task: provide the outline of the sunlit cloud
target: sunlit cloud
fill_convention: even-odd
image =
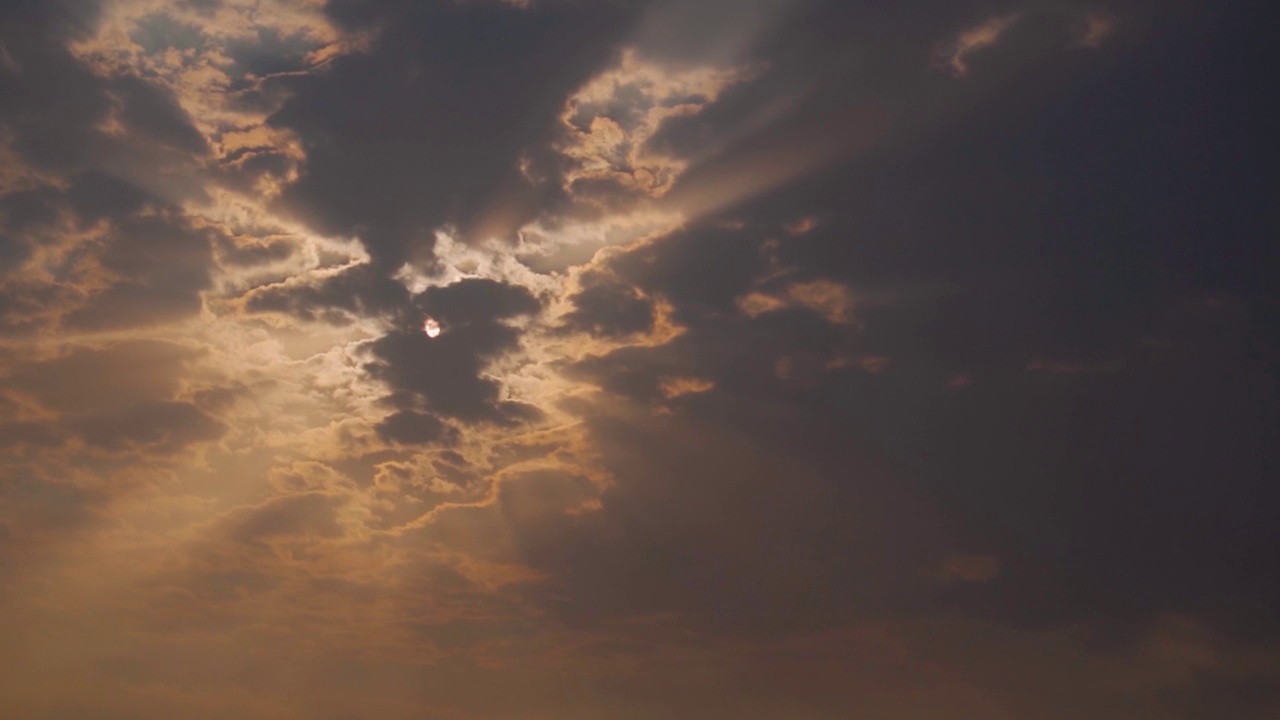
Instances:
[[[855,321],[856,298],[849,288],[829,281],[817,280],[788,285],[779,293],[753,292],[738,298],[737,303],[742,312],[753,318],[771,312],[794,307],[805,308],[818,314],[833,324],[848,324]]]
[[[938,61],[950,72],[958,77],[968,76],[970,70],[968,62],[970,56],[999,42],[1006,32],[1021,18],[1020,13],[994,16],[975,26],[963,30],[938,53]]]
[[[1054,290],[1006,237],[1047,223],[1021,217],[1022,199],[985,205],[949,137],[958,107],[920,63],[920,46],[956,30],[952,20],[806,0],[604,3],[521,0],[437,2],[289,0],[53,0],[0,7],[0,636],[0,716],[477,719],[678,716],[712,706],[740,718],[922,715],[959,707],[975,717],[1040,710],[1044,699],[1005,679],[1014,665],[1065,699],[1072,718],[1119,705],[1158,718],[1209,674],[1230,684],[1275,676],[1275,653],[1231,637],[1212,613],[1181,617],[1154,606],[1111,653],[1096,653],[1094,633],[1133,608],[1106,596],[1075,613],[1071,574],[1005,538],[1049,528],[1111,583],[1092,536],[1006,487],[1054,488],[1056,505],[1101,507],[1098,523],[1128,511],[1125,500],[1095,490],[1122,486],[1113,435],[1160,425],[1132,408],[1152,406],[1201,433],[1205,458],[1226,447],[1246,478],[1266,433],[1220,438],[1178,413],[1187,406],[1210,418],[1265,417],[1260,381],[1227,343],[1075,341],[1087,323],[1052,304],[1064,336],[1018,325],[1044,298],[1011,295]],[[1006,41],[1021,13],[967,27],[938,51],[938,66],[957,77],[977,75],[978,56]],[[1092,49],[1116,33],[1116,15],[1072,11],[1071,40]],[[1121,422],[1078,432],[1092,405],[1043,420],[1034,414],[1074,392]],[[1073,443],[1105,439],[1098,463],[1058,451],[1062,426]],[[1212,394],[1180,395],[1197,377],[1183,366],[1222,378]],[[1163,543],[1168,512],[1149,502],[1151,537]],[[1200,599],[1172,585],[1168,597],[1192,607]],[[1180,468],[1136,456],[1132,467]],[[1249,304],[1223,301],[1217,320]]]

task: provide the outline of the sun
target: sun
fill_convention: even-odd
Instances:
[[[423,330],[426,335],[430,338],[436,338],[441,334],[442,330],[440,323],[430,316],[426,316],[424,321]]]

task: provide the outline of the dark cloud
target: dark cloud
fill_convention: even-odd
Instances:
[[[119,178],[100,171],[91,170],[76,175],[66,194],[66,200],[81,219],[82,224],[91,225],[103,219],[129,216],[141,210],[148,204],[156,204],[156,199],[145,191]]]
[[[194,126],[190,117],[181,107],[169,91],[135,77],[123,76],[112,80],[108,92],[118,98],[122,105],[119,118],[131,134],[152,139],[176,150],[198,156],[208,152],[208,145],[204,137]]]
[[[199,49],[206,42],[206,37],[199,27],[177,21],[161,13],[154,13],[140,19],[130,34],[130,39],[137,43],[147,54],[157,54],[171,48],[182,51]]]
[[[616,4],[535,3],[528,11],[503,3],[339,2],[328,5],[329,15],[348,28],[380,28],[373,51],[338,59],[324,75],[292,81],[295,96],[271,119],[274,125],[296,130],[304,140],[308,158],[303,177],[287,191],[281,203],[327,234],[361,236],[380,271],[395,271],[404,261],[428,259],[419,254],[432,246],[431,232],[446,221],[465,227],[481,221],[505,186],[518,196],[538,193],[520,177],[517,167],[521,154],[549,131],[566,97],[605,61],[627,23],[628,11]]]
[[[47,423],[29,422],[6,422],[0,426],[0,448],[8,449],[22,447],[49,448],[56,447],[62,444],[64,436],[57,428]]]
[[[438,418],[428,414],[409,411],[400,411],[387,416],[377,427],[379,436],[387,440],[407,445],[423,445],[451,439],[456,436],[456,432]]]
[[[655,320],[653,302],[639,293],[633,286],[597,273],[589,273],[584,275],[580,282],[582,289],[571,298],[576,308],[564,317],[563,321],[566,328],[585,332],[604,337],[617,337],[646,332],[652,329]]]
[[[279,312],[291,314],[307,320],[327,320],[337,325],[349,321],[351,315],[370,316],[393,314],[404,310],[410,298],[410,293],[401,282],[387,276],[371,265],[359,264],[323,278],[312,284],[279,284],[257,289],[248,295],[245,307],[252,312]]]
[[[175,221],[159,218],[132,218],[115,226],[108,248],[101,257],[102,265],[122,279],[91,296],[88,304],[70,313],[64,322],[75,329],[104,329],[161,323],[196,315],[202,306],[201,292],[209,288],[213,263],[211,233],[187,227],[181,220]]]
[[[701,224],[694,230],[680,230],[665,241],[619,257],[611,265],[615,273],[641,290],[667,298],[675,307],[676,319],[681,322],[698,322],[712,317],[738,313],[735,300],[753,287],[755,280],[764,273],[766,259],[761,252],[760,242],[764,239],[757,233],[747,234],[732,228]]]
[[[196,404],[176,399],[189,363],[201,357],[203,352],[188,346],[157,340],[125,340],[94,346],[70,347],[57,357],[8,362],[0,381],[0,397],[18,399],[11,409],[24,408],[27,419],[4,422],[4,447],[17,450],[48,450],[67,447],[72,440],[94,452],[149,457],[175,454],[195,445],[217,441],[229,428]],[[33,417],[32,408],[40,409]]]
[[[1109,592],[1120,611],[1150,612],[1169,607],[1215,617],[1227,627],[1242,623],[1261,633],[1260,609],[1275,602],[1276,580],[1263,557],[1272,553],[1280,539],[1263,519],[1280,501],[1264,479],[1274,472],[1278,412],[1274,371],[1247,350],[1252,334],[1248,319],[1203,308],[1175,313],[1169,322],[1178,329],[1133,351],[1124,370],[1107,375],[1021,376],[979,384],[948,401],[937,401],[923,438],[929,451],[928,471],[954,498],[996,525],[1033,557],[1048,558],[1082,580]],[[1035,612],[1078,613],[1080,605],[1036,590],[1019,596]],[[990,452],[995,446],[1010,448],[997,455]],[[980,433],[973,422],[985,418]]]
[[[213,261],[212,247],[220,233],[199,227],[181,211],[128,181],[96,171],[86,171],[69,177],[65,190],[47,186],[5,195],[0,203],[8,212],[6,229],[23,237],[29,259],[36,248],[61,245],[70,225],[87,236],[88,240],[54,254],[58,264],[12,276],[0,293],[9,296],[8,323],[48,324],[52,315],[62,314],[62,324],[74,330],[106,330],[151,325],[192,316],[200,311],[203,291],[210,289]],[[108,273],[106,283],[84,280],[95,264]],[[41,277],[41,271],[51,272],[54,278]]]
[[[5,501],[4,516],[9,535],[8,550],[17,551],[15,561],[21,563],[41,539],[55,538],[80,528],[92,521],[105,499],[101,490],[90,489],[63,482],[51,482],[46,478],[33,474],[22,477],[9,477],[3,493]]]
[[[685,420],[597,415],[589,428],[616,483],[603,493],[600,511],[573,517],[513,508],[506,511],[520,546],[533,565],[553,572],[545,598],[570,621],[593,623],[657,613],[677,613],[701,629],[737,636],[820,629],[859,618],[906,613],[929,598],[932,571],[948,547],[945,529],[929,499],[864,448],[850,447],[848,435],[811,407],[763,403],[712,391],[680,406]],[[549,502],[558,494],[542,492],[538,502]],[[509,505],[521,503],[521,496],[513,493]]]
[[[663,376],[694,375],[715,383],[716,390],[679,402],[682,413],[728,393],[801,405],[800,417],[818,416],[815,399],[838,414],[829,421],[864,449],[844,460],[850,468],[875,457],[916,479],[923,497],[934,498],[955,538],[999,557],[1001,572],[990,581],[937,592],[938,606],[1028,628],[1083,622],[1132,631],[1164,611],[1191,612],[1230,632],[1273,628],[1276,581],[1263,559],[1280,545],[1263,521],[1279,500],[1264,480],[1276,467],[1274,296],[1254,270],[1269,254],[1262,218],[1274,217],[1257,193],[1275,172],[1251,163],[1249,186],[1207,188],[1193,177],[1222,170],[1262,136],[1240,104],[1246,57],[1216,45],[1225,27],[1239,33],[1243,15],[1218,18],[1213,30],[1193,31],[1174,14],[1163,21],[1170,36],[1140,62],[1127,55],[1125,69],[1100,76],[1029,55],[1062,45],[1066,25],[1051,18],[1033,21],[985,61],[999,64],[1006,92],[905,147],[893,144],[854,166],[829,171],[726,213],[742,230],[705,223],[612,259],[608,269],[640,293],[668,298],[687,333],[663,348],[634,348],[581,362],[573,371],[615,393],[648,402],[660,401]],[[733,304],[744,292],[817,277],[849,285],[861,328],[844,334],[803,309],[771,312],[747,322]],[[806,389],[780,378],[778,361],[816,352],[816,378]],[[614,298],[585,292],[574,299],[583,318],[608,317]],[[840,358],[849,350],[889,358],[887,373],[873,375]],[[1191,46],[1220,58],[1209,71],[1232,86],[1226,91],[1193,69]],[[788,238],[783,225],[810,214],[824,219],[805,235]],[[681,471],[663,466],[618,487],[646,487]],[[1225,100],[1212,114],[1192,111],[1206,95]],[[1222,245],[1208,242],[1218,222],[1232,229]],[[886,589],[910,574],[901,567],[886,571]],[[816,434],[799,456],[826,453]],[[1199,78],[1189,87],[1165,74],[1172,70]],[[757,480],[761,487],[785,485],[781,474]],[[1185,142],[1205,132],[1213,151]],[[1237,300],[1225,300],[1212,289],[1230,287]],[[727,428],[734,420],[716,416],[708,425]],[[693,487],[711,475],[693,473],[687,483]],[[972,81],[991,69],[973,66]],[[781,269],[782,280],[758,281]]]
[[[178,343],[150,340],[127,340],[98,346],[72,347],[58,357],[9,365],[2,384],[6,389],[30,396],[42,405],[58,412],[73,413],[116,410],[140,402],[146,403],[169,400],[177,393],[186,362],[199,358],[201,351]]]
[[[127,174],[174,195],[203,195],[203,190],[188,177],[170,175],[166,180],[157,179],[157,170],[192,169],[193,161],[208,153],[207,142],[167,88],[133,74],[102,75],[72,55],[67,44],[90,36],[98,24],[99,2],[63,2],[35,3],[22,0],[7,5],[3,32],[4,62],[0,62],[0,120],[10,149],[21,162],[37,170],[71,173],[83,170],[102,170]]]
[[[288,176],[297,166],[296,159],[269,146],[262,146],[251,148],[243,148],[225,154],[217,168],[221,182],[226,186],[246,194],[257,193],[263,181],[274,181]]]
[[[319,7],[256,3],[250,31],[225,27],[233,4],[190,0],[123,24],[148,61],[123,53],[93,70],[67,48],[96,31],[97,3],[0,3],[0,627],[17,638],[0,652],[1,711],[25,717],[718,717],[1193,718],[1276,715],[1280,435],[1273,140],[1264,108],[1272,11],[1262,3],[750,0],[620,2],[333,0]],[[145,67],[168,51],[215,61],[231,80],[191,103]],[[359,240],[367,263],[324,248],[325,238]],[[520,258],[555,269],[520,287]],[[239,127],[236,112],[273,113],[268,128]],[[227,116],[189,117],[207,99]]]
[[[102,134],[93,128],[105,118],[112,105],[102,82],[46,34],[51,30],[23,26],[28,23],[38,26],[50,22],[48,18],[26,17],[12,24],[6,21],[6,51],[14,62],[0,66],[0,121],[12,137],[11,146],[21,160],[42,168],[77,169],[102,141]],[[13,42],[21,28],[30,33],[23,42]]]
[[[114,413],[92,416],[76,420],[71,423],[82,439],[90,445],[113,451],[132,449],[161,453],[177,452],[195,443],[212,441],[221,437],[227,430],[225,425],[190,403],[178,402],[164,402],[130,406]]]
[[[231,540],[245,543],[258,542],[275,538],[306,536],[334,537],[343,534],[337,520],[336,511],[345,502],[340,498],[319,493],[304,493],[273,498],[259,505],[238,509],[221,519]]]
[[[0,276],[20,267],[31,255],[31,247],[8,236],[0,236]]]
[[[376,360],[365,367],[375,376],[384,381],[402,401],[423,403],[427,410],[468,422],[485,420],[506,422],[529,419],[534,410],[519,403],[501,400],[501,382],[483,373],[488,362],[517,347],[521,333],[504,321],[538,311],[541,305],[527,289],[484,279],[467,279],[445,286],[430,288],[414,298],[414,304],[440,322],[443,330],[438,337],[429,337],[423,330],[424,315],[409,315],[405,327],[373,341],[369,347]]]
[[[116,411],[70,416],[59,421],[6,423],[0,426],[6,436],[0,446],[5,448],[50,449],[62,447],[71,439],[79,440],[90,448],[111,453],[131,453],[147,456],[176,454],[194,445],[219,440],[227,431],[227,426],[189,402],[157,402],[133,405]]]
[[[516,346],[519,332],[507,325],[491,322],[471,324],[449,329],[437,338],[429,338],[419,327],[386,335],[373,342],[369,348],[376,359],[366,367],[373,376],[384,381],[392,390],[409,392],[417,396],[432,411],[469,422],[501,419],[499,381],[482,374],[487,361]]]
[[[5,21],[5,29],[10,31],[12,38],[26,36],[32,39],[64,40],[82,36],[90,32],[97,22],[100,11],[101,2],[65,2],[57,0],[46,2],[39,0],[17,0],[5,4],[2,16]]]
[[[490,323],[499,320],[532,314],[540,310],[540,305],[527,289],[486,279],[465,279],[450,285],[429,288],[415,298],[415,304],[447,325],[455,326]]]

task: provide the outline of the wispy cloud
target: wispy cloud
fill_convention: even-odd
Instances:
[[[1117,31],[1119,23],[1117,18],[1112,14],[1104,10],[1095,10],[1087,13],[1077,33],[1076,42],[1081,46],[1087,48],[1097,48]]]
[[[970,69],[968,63],[970,56],[984,49],[995,45],[1021,18],[1021,13],[994,16],[977,25],[961,31],[955,38],[939,49],[937,61],[956,77],[966,77]]]

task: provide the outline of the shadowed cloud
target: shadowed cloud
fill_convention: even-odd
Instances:
[[[1274,138],[1264,106],[1273,11],[1262,3],[762,0],[103,0],[0,3],[0,638],[0,716],[7,718],[503,720],[799,719],[1264,720],[1280,711],[1278,379]]]

